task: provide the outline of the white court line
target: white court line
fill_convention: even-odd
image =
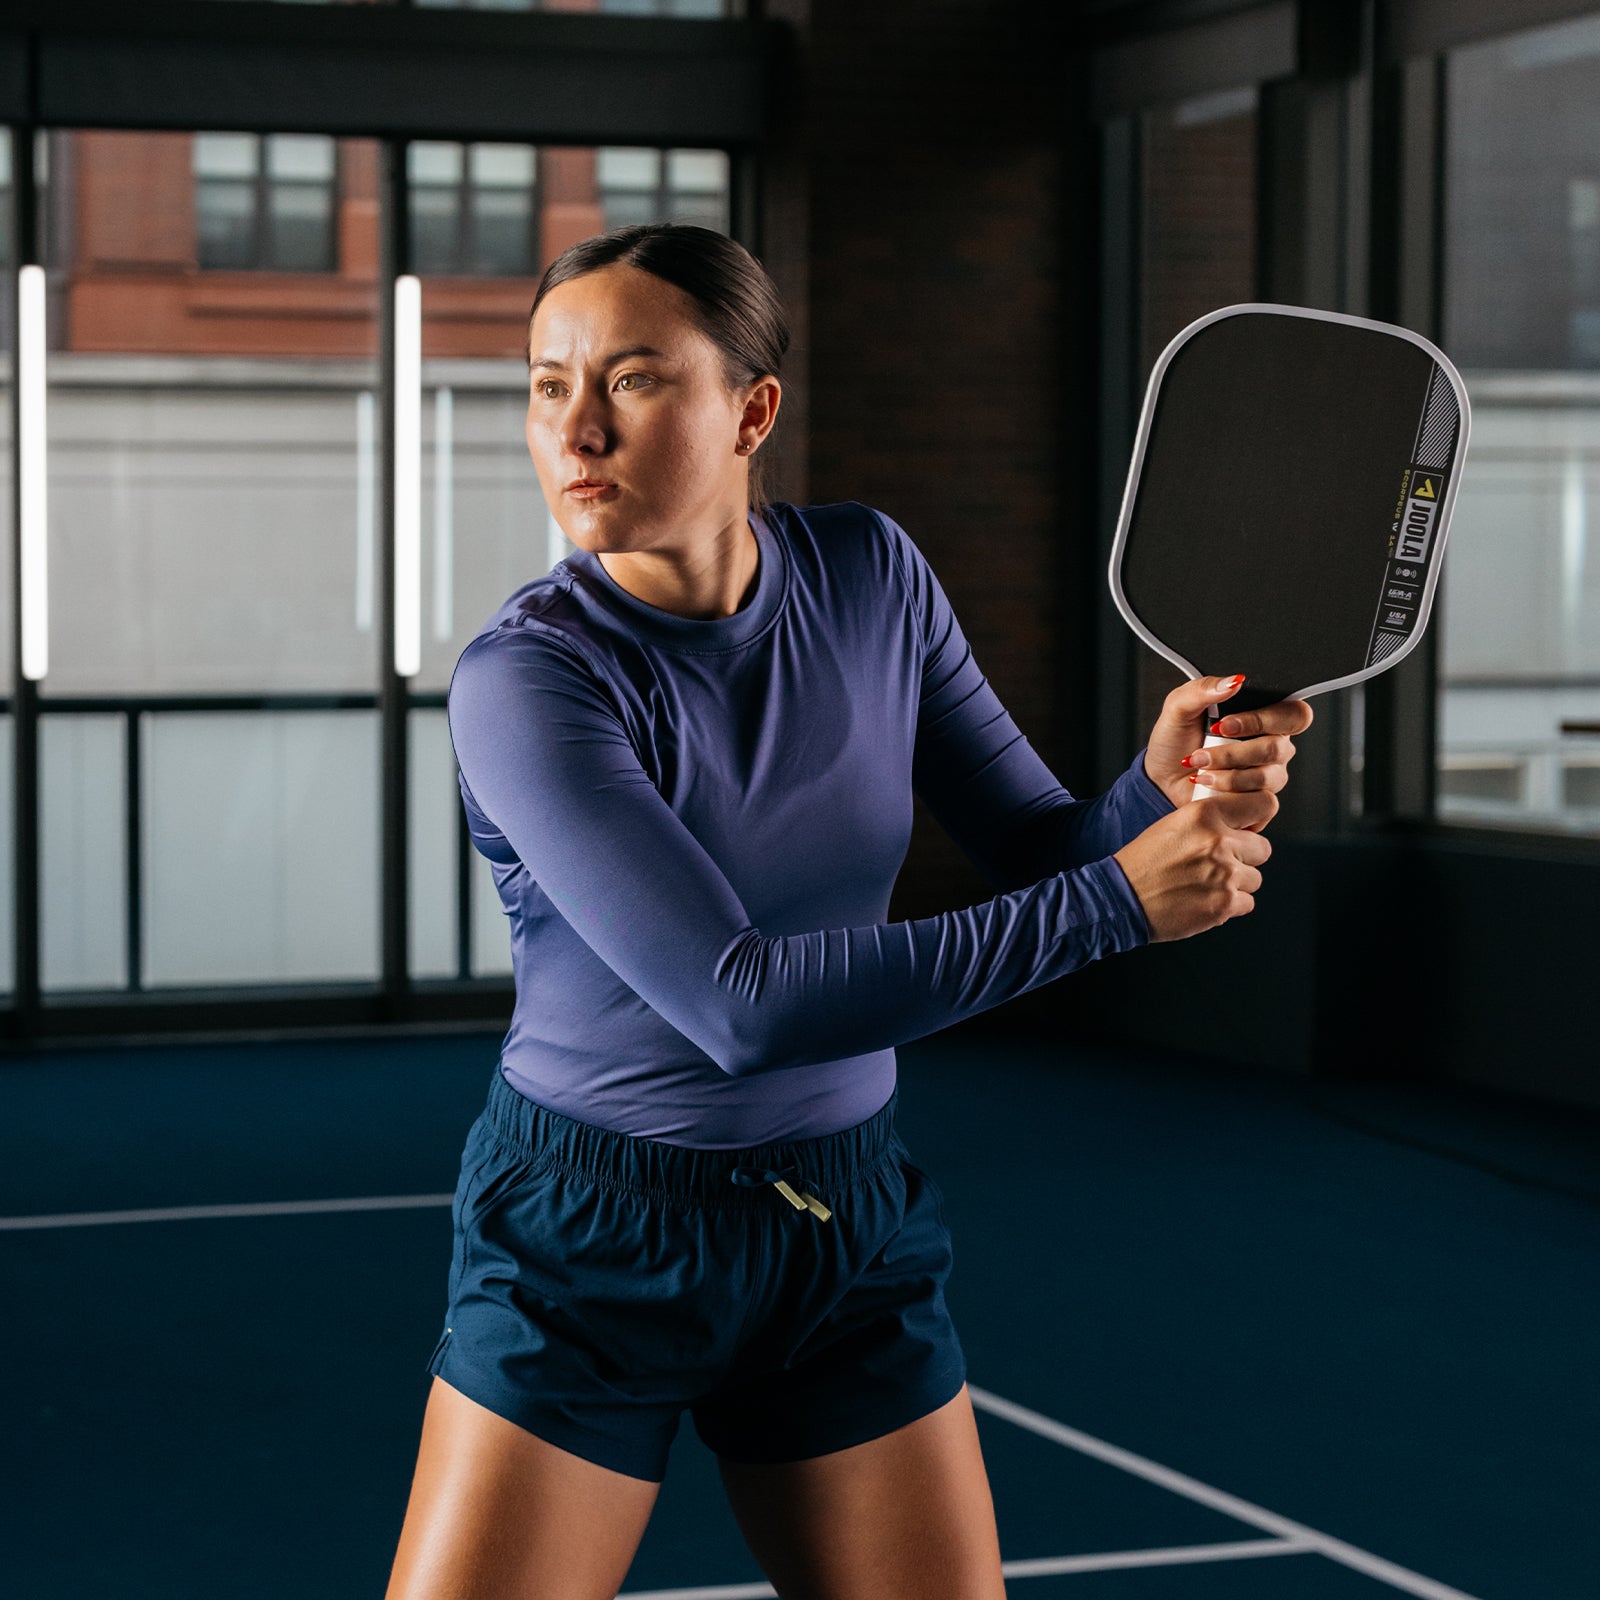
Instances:
[[[778,1593],[769,1582],[649,1591],[619,1591],[616,1600],[772,1600]]]
[[[968,1388],[973,1404],[1029,1430],[1240,1520],[1282,1537],[1424,1600],[1475,1600],[1464,1592],[1423,1576],[1345,1542],[1270,1511],[1138,1455],[1105,1442],[969,1383]]]
[[[1183,1547],[1171,1547],[1048,1558],[1031,1558],[1002,1562],[1003,1577],[1014,1578],[1218,1561],[1226,1561],[1312,1552],[1314,1547],[1302,1541],[1275,1538]]]
[[[0,1217],[0,1231],[211,1218],[387,1210],[452,1205],[454,1193],[430,1194],[299,1201],[268,1202]]]
[[[1311,1547],[1287,1540],[1272,1539],[1203,1546],[1179,1547],[1049,1558],[1031,1558],[1001,1563],[1003,1577],[1009,1579],[1117,1569],[1302,1553]],[[615,1600],[772,1600],[777,1591],[768,1582],[648,1591],[620,1591]]]

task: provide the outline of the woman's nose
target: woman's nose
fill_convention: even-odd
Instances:
[[[607,441],[606,422],[602,407],[583,393],[575,396],[567,408],[561,424],[561,443],[570,455],[585,449],[595,453],[604,453]]]

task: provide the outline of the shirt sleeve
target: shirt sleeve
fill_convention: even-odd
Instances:
[[[1175,806],[1144,769],[1144,747],[1106,793],[1090,799],[1074,799],[1020,731],[978,665],[939,580],[914,542],[892,518],[875,511],[895,551],[923,642],[921,693],[913,765],[913,788],[942,826],[995,889],[1013,889],[1061,870],[1104,859],[1134,907],[1138,901],[1112,854]]]
[[[447,699],[448,724],[464,789],[484,819],[510,846],[562,917],[624,983],[732,1077],[796,1067],[887,1048],[931,1033],[1077,969],[1093,959],[1149,942],[1148,924],[1115,862],[1089,863],[973,906],[913,920],[770,936],[755,927],[728,879],[644,771],[601,670],[562,630],[525,618],[472,640],[457,662]]]

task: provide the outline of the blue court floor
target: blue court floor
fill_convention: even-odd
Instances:
[[[944,1190],[956,1257],[948,1294],[962,1337],[1014,1600],[1336,1600],[1409,1594],[1440,1600],[1600,1600],[1600,1116],[1456,1086],[1296,1079],[1217,1062],[1022,1042],[967,1026],[900,1049],[901,1135]],[[383,1594],[409,1488],[451,1250],[449,1202],[463,1136],[480,1108],[499,1033],[423,1038],[66,1050],[0,1059],[0,1351],[10,1378],[0,1453],[0,1547],[5,1591],[24,1600],[352,1599]],[[650,1527],[622,1594],[730,1599],[771,1595],[723,1500],[714,1463],[685,1418]]]

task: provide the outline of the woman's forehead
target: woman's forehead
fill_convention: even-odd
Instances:
[[[556,347],[585,348],[602,345],[605,349],[649,345],[669,354],[689,356],[696,340],[704,338],[683,305],[686,298],[676,286],[640,269],[613,264],[562,283],[548,292],[532,319],[533,357],[558,353]]]

